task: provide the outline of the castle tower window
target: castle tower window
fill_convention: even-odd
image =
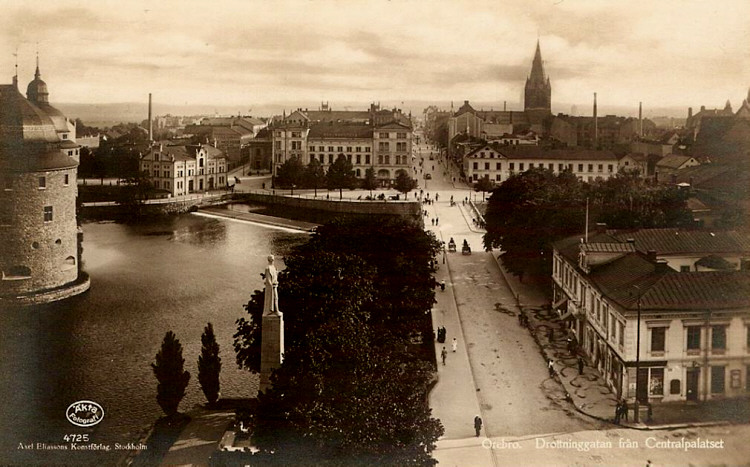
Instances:
[[[45,189],[46,187],[46,178],[45,176],[41,176],[38,180],[38,185],[39,189]]]
[[[68,270],[74,268],[76,264],[76,258],[72,256],[68,256],[64,261],[62,268],[64,270]]]
[[[69,174],[65,174],[64,177],[64,185],[67,186],[69,185]]]
[[[8,272],[2,271],[2,280],[18,280],[27,279],[31,278],[31,272],[30,268],[20,265],[11,267]]]
[[[52,222],[53,218],[53,207],[51,206],[45,206],[43,211],[44,217],[44,222]]]

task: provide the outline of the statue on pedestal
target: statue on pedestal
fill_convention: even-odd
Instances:
[[[270,254],[267,258],[268,264],[263,274],[265,289],[263,315],[275,315],[279,313],[278,298],[278,284],[277,271],[274,265],[274,256]]]

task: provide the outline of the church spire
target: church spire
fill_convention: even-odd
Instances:
[[[529,77],[529,81],[536,83],[542,83],[546,82],[541,53],[539,39],[537,42],[535,54],[532,64],[532,68]]]
[[[39,55],[37,50],[36,58],[36,62],[35,79],[40,79],[39,59]]]

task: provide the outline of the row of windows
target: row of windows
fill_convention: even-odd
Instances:
[[[559,173],[565,170],[573,171],[574,164],[565,164],[559,163],[558,168]],[[554,163],[548,163],[546,167],[543,163],[537,163],[536,167],[541,168],[546,168],[551,171],[554,171]],[[614,173],[614,164],[607,164],[607,173]],[[509,162],[508,167],[510,171],[516,170],[516,162]],[[604,164],[597,164],[597,170],[600,174],[604,172]],[[518,171],[525,171],[525,163],[518,163]],[[495,170],[502,170],[502,163],[498,161],[495,165]],[[491,164],[490,162],[484,162],[484,170],[490,170]],[[578,164],[578,173],[584,172],[584,164]],[[473,170],[479,170],[479,162],[473,162]],[[594,172],[594,164],[588,164],[588,172]],[[529,163],[527,168],[532,169],[535,167],[535,163]]]
[[[641,368],[639,371],[639,379],[647,382],[648,392],[649,396],[665,396],[665,368],[653,367],[651,368]],[[727,369],[725,365],[712,365],[710,368],[710,393],[716,395],[720,395],[725,393],[727,383],[726,379]],[[730,386],[735,389],[741,388],[741,369],[732,369],[730,372]],[[681,380],[676,378],[670,381],[669,388],[669,394],[673,395],[677,395],[681,394]],[[746,371],[745,390],[750,392],[750,365],[746,365]],[[696,368],[688,371],[702,372],[700,368]]]
[[[4,190],[9,191],[14,190],[14,177],[8,176],[4,180]],[[38,185],[37,185],[39,189],[46,189],[48,182],[48,176],[39,176],[38,179]],[[63,182],[64,186],[69,186],[70,182],[70,174],[63,174]]]
[[[391,138],[391,133],[384,132],[381,132],[377,134],[380,139],[386,139]],[[395,133],[397,139],[406,139],[407,137],[407,133],[403,132],[397,132],[399,133]]]
[[[355,152],[359,153],[364,152],[371,152],[371,148],[367,146],[363,147],[359,146],[356,146],[354,151],[352,151],[353,146],[346,146],[346,152],[348,153]],[[344,146],[337,146],[334,152],[334,146],[328,146],[327,149],[328,152],[333,152],[344,153]],[[325,146],[318,146],[318,151],[321,152],[327,151]],[[316,147],[314,146],[309,146],[309,152],[316,152]]]
[[[390,143],[388,142],[379,142],[378,145],[378,151],[381,152],[386,152],[390,151]],[[397,142],[396,145],[396,151],[401,152],[406,152],[407,150],[407,143],[405,142]]]

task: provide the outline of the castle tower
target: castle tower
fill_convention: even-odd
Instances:
[[[72,140],[68,121],[60,112],[49,105],[47,87],[41,78],[37,62],[35,77],[27,87],[28,100],[19,91],[16,84],[0,85],[0,166],[3,170],[3,201],[0,205],[0,243],[3,253],[0,257],[0,309],[5,305],[41,303],[60,299],[85,291],[89,284],[84,274],[79,274],[80,261],[78,228],[76,219],[77,175],[77,160],[78,146],[74,141],[75,133],[73,125]]]
[[[538,116],[545,117],[551,114],[551,87],[549,78],[544,71],[539,41],[538,40],[532,66],[531,71],[526,81],[524,95],[524,109],[528,114]]]

